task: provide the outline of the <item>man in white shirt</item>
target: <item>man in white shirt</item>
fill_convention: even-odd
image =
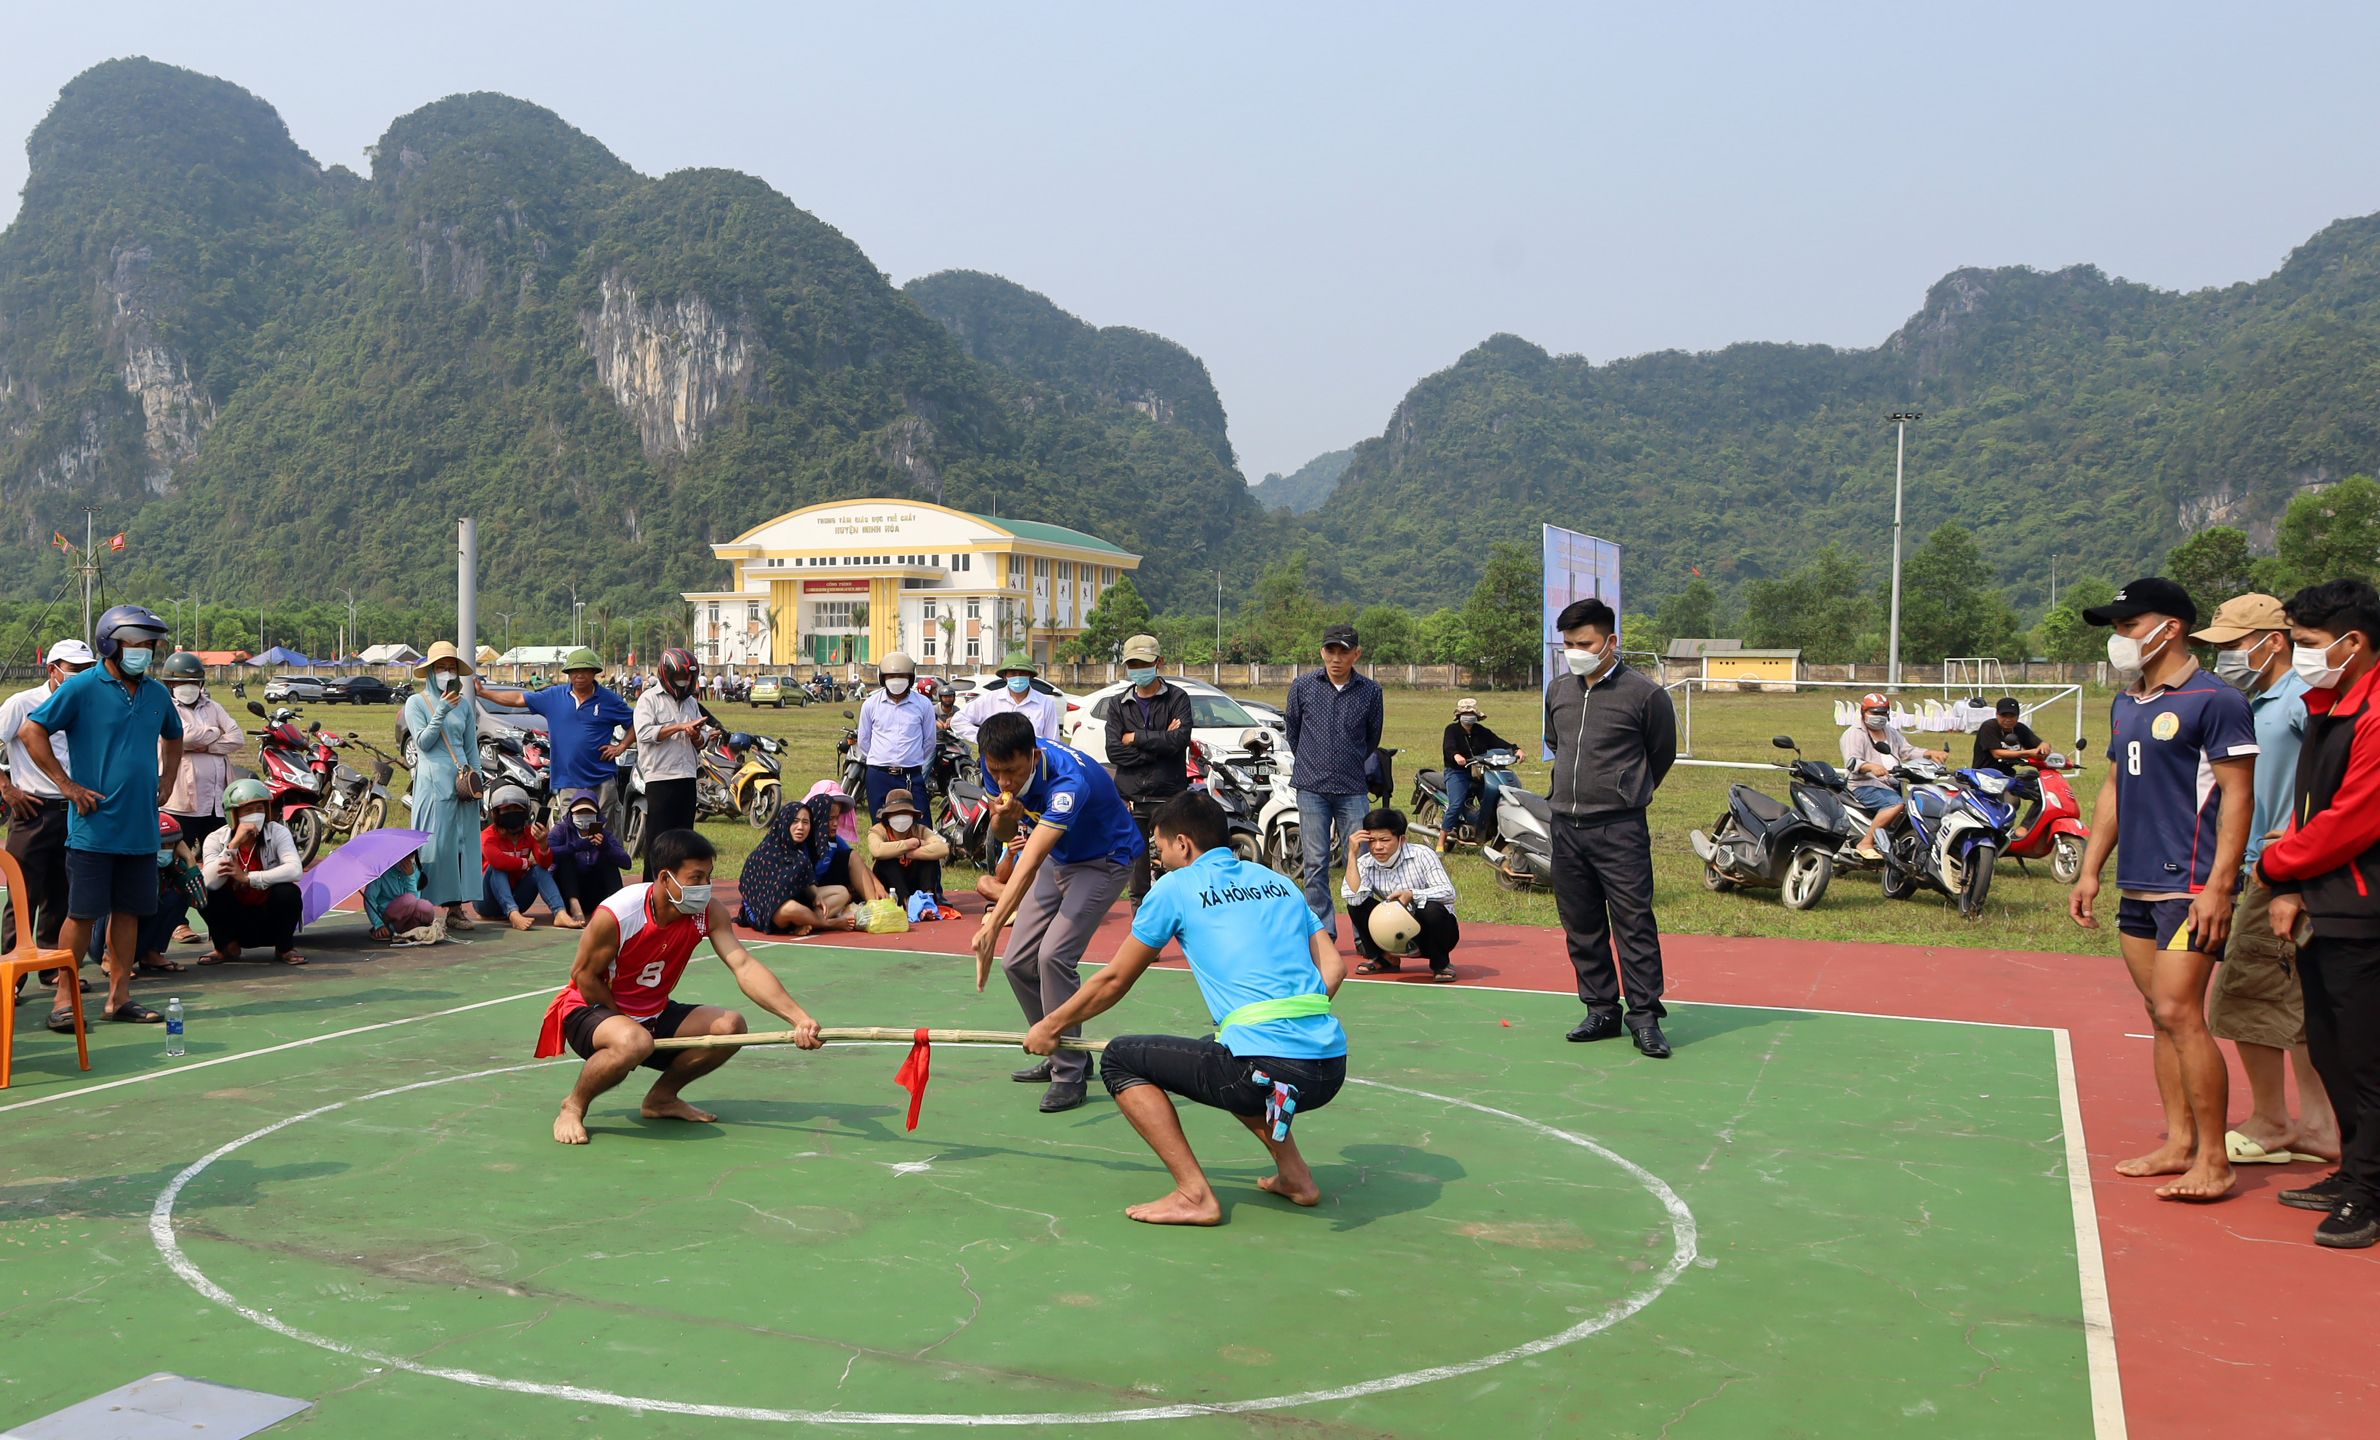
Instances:
[[[1062,743],[1063,702],[1057,697],[1034,690],[1032,682],[1039,670],[1029,657],[1020,651],[1009,653],[996,672],[1003,684],[971,701],[955,714],[951,727],[953,733],[970,744],[977,744],[981,724],[993,715],[1012,711],[1022,713],[1033,725],[1037,738]]]
[[[159,665],[159,678],[168,686],[185,733],[182,755],[172,791],[161,808],[181,825],[183,841],[195,854],[202,853],[206,838],[223,825],[222,793],[230,781],[230,758],[245,747],[244,731],[234,716],[206,692],[203,661],[191,651],[178,651],[166,657]],[[174,932],[174,940],[189,944],[201,938],[185,924]]]
[[[875,816],[891,791],[900,790],[924,791],[940,728],[932,701],[915,690],[915,663],[906,652],[896,650],[885,657],[879,672],[881,686],[862,703],[855,740],[863,759],[863,780],[869,814]]]
[[[640,696],[633,713],[637,745],[636,772],[644,786],[646,817],[640,849],[654,836],[672,829],[694,829],[696,821],[699,750],[703,728],[712,723],[698,698],[701,682],[697,658],[686,648],[672,646],[659,659],[657,683]],[[653,869],[647,858],[644,879],[650,883]]]
[[[19,735],[25,720],[68,677],[91,667],[97,659],[83,640],[71,639],[55,642],[46,654],[47,675],[44,683],[13,695],[0,708],[0,735],[5,737],[10,774],[0,778],[0,801],[6,804],[9,822],[7,848],[25,874],[28,893],[21,906],[11,906],[4,947],[15,948],[15,925],[18,914],[38,914],[34,935],[41,949],[56,949],[68,904],[65,853],[68,827],[67,804],[55,782],[34,762]],[[62,767],[67,763],[67,737],[56,733],[50,741]],[[73,972],[51,972],[63,980]]]

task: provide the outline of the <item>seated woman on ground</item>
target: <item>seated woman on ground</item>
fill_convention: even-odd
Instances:
[[[860,921],[852,911],[853,901],[883,899],[887,891],[836,831],[837,820],[853,805],[848,796],[817,793],[799,805],[783,807],[745,863],[738,882],[741,898],[740,923],[765,933],[799,936],[818,930],[857,930]]]
[[[948,842],[925,823],[906,788],[891,790],[869,833],[869,849],[873,862],[871,873],[906,909],[912,894],[922,891],[930,897],[936,913],[928,918],[955,919],[959,916],[942,895],[942,861],[951,854]]]
[[[200,868],[208,897],[203,911],[213,951],[198,962],[204,966],[239,960],[245,946],[271,946],[276,961],[293,966],[308,963],[294,948],[294,936],[302,920],[303,903],[297,883],[303,869],[293,839],[284,824],[267,818],[272,802],[263,781],[244,777],[226,788],[224,801],[227,823],[206,836]]]
[[[1021,826],[1016,834],[1004,847],[992,870],[980,875],[974,888],[976,893],[987,902],[987,906],[997,906],[1006,891],[1025,841],[1029,834],[1029,827]]]
[[[418,855],[408,852],[393,866],[367,885],[362,894],[368,928],[375,938],[390,939],[403,932],[431,924],[437,916],[439,909],[421,896]]]

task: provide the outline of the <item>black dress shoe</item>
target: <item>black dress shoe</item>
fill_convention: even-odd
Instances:
[[[1615,1038],[1622,1033],[1623,1027],[1619,1014],[1601,1015],[1591,1012],[1582,1022],[1566,1034],[1565,1039],[1574,1042],[1589,1042]]]
[[[1049,1087],[1040,1103],[1039,1108],[1043,1113],[1058,1113],[1076,1108],[1086,1102],[1087,1086],[1085,1082],[1054,1082]]]
[[[2306,1187],[2280,1191],[2277,1197],[2281,1204],[2295,1208],[2319,1211],[2333,1211],[2344,1197],[2345,1183],[2342,1172],[2335,1172]]]
[[[1657,1024],[1650,1024],[1633,1030],[1632,1037],[1640,1054],[1650,1059],[1668,1059],[1672,1053],[1671,1047]]]
[[[1051,1081],[1054,1071],[1052,1061],[1045,1060],[1036,1065],[1011,1073],[1011,1079],[1017,1083],[1032,1084],[1046,1084]]]

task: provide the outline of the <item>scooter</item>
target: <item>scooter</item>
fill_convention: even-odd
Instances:
[[[1193,745],[1203,753],[1206,790],[1226,812],[1229,828],[1229,842],[1236,858],[1254,864],[1263,860],[1265,845],[1260,820],[1264,803],[1271,798],[1273,770],[1270,735],[1252,728],[1240,737],[1240,744],[1249,750],[1245,759],[1229,759],[1220,748],[1194,740]]]
[[[1928,758],[1897,763],[1894,774],[1903,778],[1906,806],[1900,826],[1891,837],[1882,889],[1886,898],[1903,899],[1926,887],[1953,899],[1963,917],[1977,919],[1987,898],[1997,858],[2006,845],[2014,810],[2010,778],[1995,770],[1949,770]]]
[[[1444,829],[1448,796],[1444,769],[1429,768],[1418,771],[1410,802],[1413,830],[1436,839],[1442,834],[1448,843],[1478,843],[1484,827],[1468,823],[1447,834]],[[1496,749],[1474,757],[1467,770],[1474,782],[1473,795],[1483,819],[1486,812],[1487,783],[1492,773],[1502,776],[1496,783],[1499,791],[1513,783],[1518,756],[1509,749]]]
[[[2060,884],[2073,884],[2079,877],[2090,832],[2065,774],[2081,769],[2076,759],[2052,752],[2041,765],[2019,764],[2013,771],[2009,795],[2027,807],[2013,827],[2014,835],[2003,854],[2021,861],[2049,856],[2053,875]],[[2078,754],[2089,742],[2078,738],[2076,748]]]
[[[386,784],[394,777],[394,760],[359,736],[322,732],[314,766],[319,776],[328,765],[328,783],[322,808],[325,825],[332,834],[348,837],[384,827],[392,798]],[[366,749],[376,757],[370,776],[337,760],[335,750],[349,747]]]
[[[730,749],[734,736],[713,736],[713,743],[698,750],[696,784],[696,820],[740,817],[743,813],[731,786],[743,761]]]
[[[857,749],[857,728],[854,724],[844,727],[836,748],[837,772],[844,794],[852,798],[856,806],[865,799],[863,760]],[[854,711],[844,710],[840,713],[846,721],[854,721]]]
[[[783,748],[781,742],[772,737],[739,732],[728,736],[725,744],[730,755],[741,762],[727,783],[731,800],[738,804],[746,820],[755,829],[766,829],[782,803],[781,763],[777,758]]]
[[[1515,781],[1504,784],[1497,808],[1494,828],[1479,852],[1494,870],[1500,888],[1516,891],[1535,885],[1550,885],[1553,819],[1549,801]]]
[[[1839,794],[1842,783],[1831,764],[1802,758],[1790,735],[1772,737],[1774,747],[1794,751],[1795,759],[1784,764],[1791,803],[1781,802],[1746,783],[1731,784],[1728,810],[1718,817],[1710,833],[1690,831],[1689,842],[1705,864],[1705,888],[1721,893],[1748,887],[1777,887],[1787,908],[1808,910],[1820,902],[1833,876],[1834,856],[1848,823]]]
[[[954,855],[963,858],[980,869],[989,870],[995,863],[997,846],[992,839],[990,795],[972,775],[954,778],[941,796],[937,815],[933,822],[935,830],[952,848]]]
[[[505,785],[518,786],[530,796],[531,821],[544,824],[549,818],[550,796],[550,766],[543,764],[542,745],[534,755],[522,735],[484,732],[480,735],[481,771],[485,785],[481,803],[484,819],[493,820],[486,812],[486,798]]]
[[[317,775],[310,756],[309,738],[294,725],[301,713],[285,706],[269,712],[258,702],[250,701],[247,710],[268,723],[258,737],[260,771],[270,794],[269,814],[287,827],[303,864],[311,864],[320,849],[327,829],[320,807],[324,795],[325,775]]]

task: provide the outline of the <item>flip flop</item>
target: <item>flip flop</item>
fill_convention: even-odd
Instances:
[[[103,1018],[112,1022],[148,1024],[164,1023],[166,1016],[135,1001],[128,1001],[115,1010],[105,1014]]]
[[[1457,977],[1454,971],[1450,968],[1432,971],[1430,977],[1431,983],[1441,984],[1450,983],[1456,983]]]
[[[163,960],[156,962],[143,961],[138,963],[139,973],[165,975],[186,973],[191,967],[181,963],[168,960]]]
[[[275,962],[291,966],[302,966],[310,963],[307,958],[292,951],[275,953]]]
[[[1356,966],[1356,973],[1362,975],[1389,973],[1400,973],[1400,966],[1395,963],[1386,963],[1374,960],[1368,960]]]
[[[2225,1133],[2227,1157],[2232,1164],[2286,1164],[2301,1161],[2313,1161],[2315,1157],[2298,1155],[2288,1150],[2268,1151],[2235,1129]]]

